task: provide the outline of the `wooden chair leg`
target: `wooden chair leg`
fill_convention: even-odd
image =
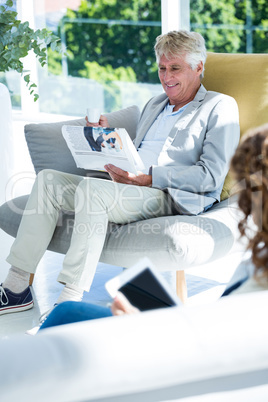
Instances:
[[[184,269],[176,272],[176,292],[178,296],[184,304],[187,300],[187,287],[185,275]]]
[[[30,287],[33,283],[34,277],[34,274],[30,274],[29,285]]]

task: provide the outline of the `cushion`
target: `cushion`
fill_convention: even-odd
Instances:
[[[236,200],[231,198],[215,205],[206,213],[195,216],[170,216],[144,220],[124,225],[109,224],[106,239],[100,261],[105,263],[128,268],[146,255],[160,271],[184,269],[190,266],[208,262],[224,256],[231,250],[234,244],[234,239],[238,237],[237,221],[234,217],[237,213]],[[0,206],[0,227],[11,236],[16,237],[18,228],[28,197],[27,195],[13,199]],[[49,250],[65,254],[69,248],[74,220],[74,214],[69,212],[63,212],[60,216],[52,239],[48,247]]]
[[[259,126],[268,122],[268,54],[238,54],[216,53],[208,53],[208,57],[205,66],[205,74],[203,83],[207,90],[211,90],[223,93],[232,96],[237,102],[239,110],[240,119],[241,137],[248,130]]]
[[[237,102],[239,110],[240,120],[241,137],[250,129],[257,127],[268,122],[268,54],[238,54],[216,53],[208,53],[207,60],[205,66],[205,74],[203,82],[206,89],[223,93],[232,96]],[[230,195],[234,182],[228,173],[225,181],[221,196],[221,200],[227,199]]]
[[[36,173],[44,169],[49,168],[73,174],[84,176],[91,176],[109,178],[108,174],[105,172],[100,172],[93,170],[88,170],[77,168],[70,151],[61,133],[61,128],[63,124],[85,126],[85,119],[71,120],[68,121],[53,123],[49,123],[29,124],[25,126],[25,136],[32,162]],[[140,112],[138,106],[132,106],[116,112],[106,114],[108,121],[110,127],[119,127],[126,128],[130,136],[134,139],[136,132],[137,125],[139,120]]]

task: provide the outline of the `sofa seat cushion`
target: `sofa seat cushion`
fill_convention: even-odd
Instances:
[[[215,205],[209,212],[195,216],[189,216],[181,215],[157,218],[121,225],[110,223],[108,229],[104,247],[100,260],[107,263],[128,268],[144,256],[149,257],[159,270],[173,270],[184,269],[190,266],[208,262],[226,255],[231,249],[237,236],[237,220],[233,218],[237,213],[236,200],[229,199]],[[28,196],[20,196],[0,206],[0,227],[9,234],[15,238],[21,218]],[[48,247],[49,250],[65,254],[69,247],[74,221],[74,214],[69,212],[62,212],[52,239]]]

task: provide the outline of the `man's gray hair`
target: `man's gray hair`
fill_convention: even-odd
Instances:
[[[202,61],[204,67],[206,59],[207,55],[205,41],[202,35],[195,32],[191,32],[184,30],[179,31],[171,31],[166,34],[159,35],[156,39],[156,42],[154,47],[157,63],[159,63],[160,58],[164,55],[168,60],[172,57],[178,57],[185,56],[186,62],[190,65],[193,70],[197,68],[198,64]],[[204,75],[204,68],[202,74],[200,77],[202,79]]]

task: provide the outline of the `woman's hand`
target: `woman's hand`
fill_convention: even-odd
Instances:
[[[106,116],[102,115],[101,115],[98,123],[95,123],[89,122],[87,116],[85,118],[86,122],[86,126],[95,127],[109,127],[108,120]]]
[[[151,187],[152,185],[152,175],[148,175],[141,172],[140,172],[136,175],[132,173],[123,170],[111,164],[108,164],[104,166],[104,167],[109,174],[113,181],[119,183]]]
[[[118,292],[111,306],[111,310],[113,315],[117,316],[127,314],[135,314],[140,312],[137,308],[132,305],[124,295],[120,292]]]

